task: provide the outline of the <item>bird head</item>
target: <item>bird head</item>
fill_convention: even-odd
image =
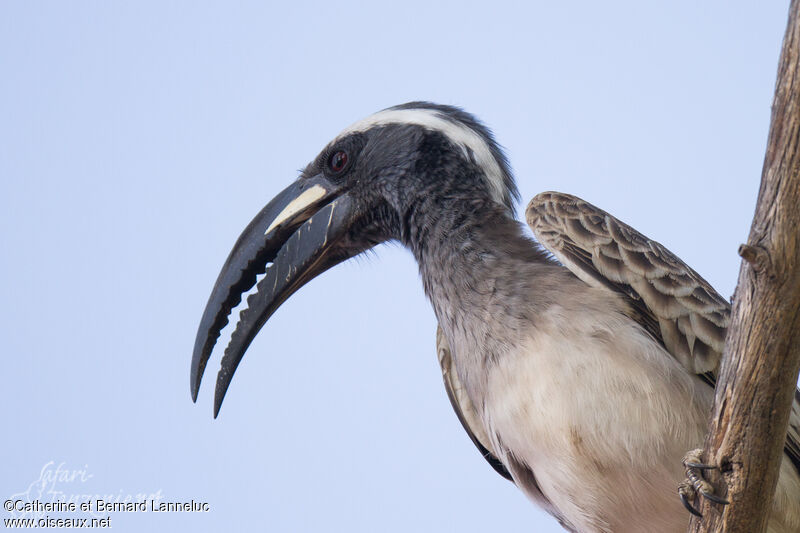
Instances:
[[[246,227],[231,251],[215,283],[198,330],[192,360],[190,382],[192,396],[195,401],[206,364],[232,308],[239,304],[243,293],[251,289],[260,274],[265,274],[249,298],[223,357],[215,392],[215,418],[239,362],[264,323],[286,299],[311,279],[339,263],[385,241],[396,239],[408,244],[415,239],[413,219],[420,211],[452,215],[453,206],[479,209],[483,206],[513,218],[513,203],[518,196],[506,159],[487,128],[465,111],[449,106],[415,102],[385,109],[345,129],[323,149],[294,182],[272,199]]]

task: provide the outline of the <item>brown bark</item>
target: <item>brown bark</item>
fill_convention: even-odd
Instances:
[[[727,507],[704,501],[701,508],[704,518],[691,520],[689,532],[764,532],[776,486],[791,405],[794,397],[800,363],[800,27],[799,0],[792,0],[780,59],[767,148],[756,210],[747,244],[739,248],[742,262],[710,426],[703,456],[706,462],[720,465],[720,474],[708,473],[718,494],[731,500]]]

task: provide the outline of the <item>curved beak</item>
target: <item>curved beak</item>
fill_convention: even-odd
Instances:
[[[255,285],[257,276],[266,272],[264,278],[258,283],[256,292],[247,298],[247,308],[240,313],[240,318],[223,357],[216,384],[214,414],[215,419],[233,375],[246,350],[263,325],[281,304],[308,281],[338,263],[356,254],[361,250],[337,251],[337,244],[346,234],[357,218],[353,199],[343,190],[320,175],[296,181],[279,194],[262,209],[244,230],[231,251],[217,279],[203,314],[197,333],[191,365],[190,386],[193,401],[196,401],[204,370],[217,339],[227,323],[230,310],[239,304],[242,294]]]

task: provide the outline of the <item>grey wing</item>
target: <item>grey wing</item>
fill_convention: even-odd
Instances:
[[[507,479],[512,480],[510,473],[492,450],[492,445],[473,405],[456,374],[449,345],[440,327],[437,327],[437,353],[447,394],[453,408],[460,422],[481,454],[498,473]]]
[[[574,196],[556,192],[543,192],[533,198],[527,207],[526,218],[538,241],[575,275],[591,286],[606,286],[629,297],[631,316],[664,345],[668,351],[690,371],[700,375],[714,387],[730,318],[730,303],[715,291],[703,278],[667,249],[604,211]],[[796,391],[790,419],[785,450],[800,472],[800,391]]]

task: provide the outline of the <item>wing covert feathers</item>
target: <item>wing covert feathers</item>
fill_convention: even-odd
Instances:
[[[716,370],[723,350],[726,331],[730,318],[730,305],[703,278],[667,249],[600,209],[574,196],[553,192],[538,194],[530,203],[526,212],[527,220],[539,242],[577,276],[591,285],[603,285],[623,293],[629,297],[640,322],[660,339],[669,351],[690,371],[700,374]]]
[[[574,196],[556,192],[543,192],[533,198],[526,209],[526,218],[538,241],[575,275],[590,285],[608,287],[630,297],[631,317],[663,343],[667,350],[690,371],[699,374],[714,386],[730,319],[730,304],[709,285],[703,278],[667,249],[604,211]],[[796,397],[791,412],[785,450],[800,472],[800,391],[796,391]]]

